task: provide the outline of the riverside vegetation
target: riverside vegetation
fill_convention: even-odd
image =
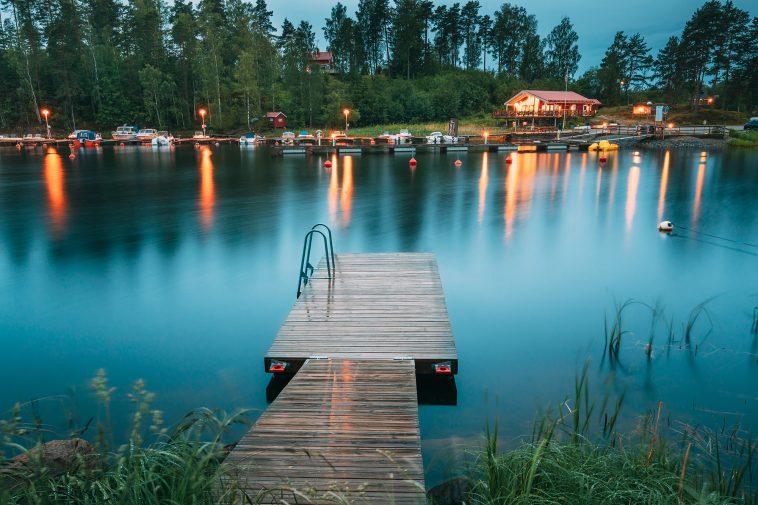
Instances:
[[[433,500],[439,493],[429,493],[433,503],[510,504],[545,504],[758,505],[758,494],[755,479],[757,442],[736,425],[713,430],[672,420],[661,401],[655,410],[637,418],[622,415],[625,395],[596,395],[590,387],[588,360],[576,378],[573,391],[558,407],[538,416],[531,436],[506,449],[498,438],[497,423],[487,428],[481,449],[472,448],[466,468],[462,468],[454,500]],[[75,454],[65,469],[54,469],[40,448],[55,432],[43,423],[34,404],[15,407],[9,419],[0,422],[3,446],[0,455],[0,504],[109,504],[192,503],[196,504],[255,503],[309,503],[315,498],[341,504],[366,502],[334,491],[324,496],[314,496],[306,489],[288,489],[285,497],[266,491],[247,497],[224,461],[232,427],[250,424],[247,411],[230,414],[202,408],[191,412],[169,430],[164,424],[161,412],[153,408],[154,397],[139,380],[127,396],[133,405],[130,434],[123,445],[113,445],[110,406],[115,389],[109,386],[103,370],[90,383],[99,408],[93,429],[89,422],[82,428],[68,415],[68,438],[91,437],[95,450]],[[606,320],[602,367],[608,359],[612,370],[624,366],[621,362],[622,342],[629,335],[625,323],[626,312],[637,306],[649,309],[652,322],[644,353],[649,361],[655,349],[697,352],[712,330],[708,301],[695,306],[678,332],[673,320],[664,320],[662,308],[630,300],[618,305],[611,319]],[[664,339],[656,339],[656,326],[665,326]],[[758,315],[752,329],[758,340]]]

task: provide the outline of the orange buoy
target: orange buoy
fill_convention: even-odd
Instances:
[[[324,167],[329,168],[333,167],[332,166],[332,162],[330,160],[326,160],[324,163]]]
[[[16,145],[16,148],[20,149],[22,146],[22,145],[19,141]]]
[[[200,143],[198,142],[197,141],[194,145],[195,148],[199,148],[200,147]]]
[[[122,141],[119,145],[120,147],[124,147],[125,145]]]
[[[43,143],[42,146],[43,148],[47,148],[48,146],[48,144],[47,143]]]
[[[606,156],[600,156],[599,160],[601,163],[605,163],[607,160]]]
[[[512,159],[511,157],[507,157],[505,160],[506,165],[507,164],[511,164],[513,160]]]
[[[417,162],[415,158],[413,156],[409,161],[409,165],[412,166],[416,166],[417,164]]]
[[[69,153],[69,159],[73,160],[74,158],[75,160],[75,156],[72,152],[70,155]]]
[[[456,167],[460,167],[462,164],[461,160],[457,159],[454,163]]]

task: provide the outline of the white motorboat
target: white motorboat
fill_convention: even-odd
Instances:
[[[433,132],[426,137],[427,143],[432,144],[452,143],[456,143],[458,139],[452,136],[443,134],[442,132],[436,131],[438,132]]]
[[[150,128],[140,129],[136,135],[137,140],[144,142],[149,142],[158,136],[158,130]]]
[[[23,136],[22,141],[23,142],[31,143],[44,142],[48,140],[46,137],[40,134],[34,133],[28,133]]]
[[[138,129],[136,126],[131,126],[125,124],[125,125],[117,127],[116,131],[112,132],[112,138],[117,141],[132,141],[137,139],[137,135]]]
[[[256,146],[259,141],[264,138],[253,132],[251,132],[244,135],[239,138],[240,147],[252,147]]]
[[[158,131],[156,136],[150,141],[153,146],[167,146],[172,145],[175,141],[173,135],[166,131]]]

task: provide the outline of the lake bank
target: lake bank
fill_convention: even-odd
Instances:
[[[596,398],[589,388],[587,367],[576,378],[575,392],[550,412],[534,419],[532,436],[505,444],[499,438],[497,420],[493,426],[482,418],[483,435],[467,449],[467,458],[459,467],[449,469],[459,476],[426,490],[429,501],[436,505],[511,503],[615,503],[749,505],[758,504],[758,491],[752,478],[757,463],[754,458],[758,444],[736,425],[726,431],[672,421],[661,402],[656,411],[637,416],[632,423],[622,421],[624,396]],[[248,426],[251,421],[246,410],[230,414],[201,407],[188,413],[177,424],[167,425],[153,397],[138,380],[129,395],[133,408],[128,420],[130,437],[115,442],[108,406],[119,396],[101,372],[89,385],[99,407],[84,427],[72,422],[66,428],[70,438],[57,441],[53,424],[42,428],[33,405],[15,408],[10,418],[1,421],[4,448],[0,455],[0,499],[7,504],[103,503],[124,505],[172,501],[178,503],[219,504],[256,503],[291,503],[301,500],[340,504],[385,503],[392,500],[392,490],[382,499],[363,496],[361,477],[350,478],[351,486],[337,486],[327,494],[283,482],[249,495],[246,483],[238,481],[234,467],[224,460],[236,443],[228,443],[233,425]],[[3,453],[8,450],[18,455],[4,460]],[[330,465],[330,461],[319,461],[316,465]]]

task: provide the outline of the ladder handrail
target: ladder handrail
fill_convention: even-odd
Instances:
[[[310,257],[313,235],[317,234],[321,235],[324,243],[325,253],[327,260],[328,279],[332,279],[332,269],[330,264],[328,243],[326,235],[319,230],[311,229],[305,236],[303,247],[303,252],[301,258],[300,269],[298,283],[297,293],[296,297],[298,298],[302,292],[302,289],[308,282],[315,269],[310,262]]]
[[[320,227],[324,228],[328,232],[329,252],[327,255],[327,261],[329,261],[329,255],[331,256],[332,269],[336,271],[336,267],[331,229],[326,225],[322,223],[316,223],[310,230],[315,230]]]

